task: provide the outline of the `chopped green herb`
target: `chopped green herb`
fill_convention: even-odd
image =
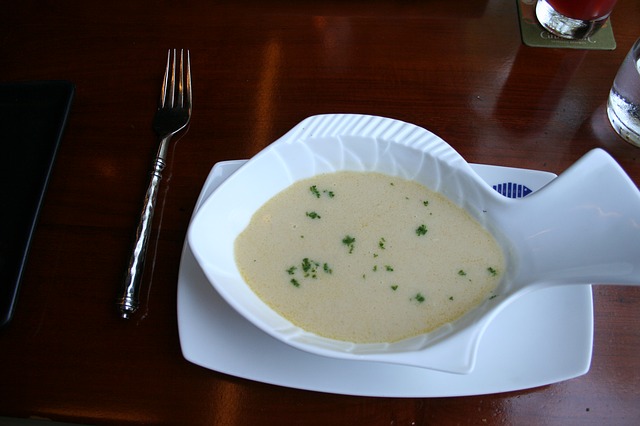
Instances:
[[[348,235],[344,237],[342,241],[344,244],[349,245],[355,242],[355,238]]]
[[[319,219],[322,217],[314,211],[310,212],[306,212],[306,216],[312,219]]]
[[[498,273],[497,270],[492,267],[488,267],[487,270],[491,276],[497,276]]]
[[[425,200],[422,202],[425,207],[429,205],[429,201],[427,200]]]
[[[377,270],[377,265],[374,265],[372,269],[375,273]]]
[[[320,194],[321,195],[316,185],[314,185],[309,188],[309,189],[314,196],[316,196],[316,198],[320,198]]]
[[[385,245],[386,241],[384,237],[381,237],[378,243],[379,248],[383,250],[385,249]]]
[[[350,254],[353,252],[354,248],[355,238],[348,235],[342,239],[342,243],[348,247],[349,248],[349,252]]]
[[[415,231],[418,236],[425,236],[428,231],[426,225],[423,224],[419,226]]]
[[[317,267],[320,266],[318,262],[313,261],[308,258],[304,258],[301,265],[305,277],[317,278]]]
[[[373,257],[376,258],[379,256],[377,253],[373,253]]]
[[[295,277],[290,280],[291,284],[297,287],[301,286],[300,285],[300,278],[314,279],[318,279],[318,275],[320,263],[309,258],[305,256],[302,260],[298,266],[292,266],[286,269],[287,274]],[[328,263],[323,263],[322,268],[325,274],[330,274],[333,272],[331,268]]]
[[[420,303],[423,303],[426,299],[421,293],[417,293],[411,300],[414,300]]]
[[[396,291],[398,289],[398,285],[391,285],[391,289],[394,291]]]
[[[304,258],[302,261],[302,267],[304,272],[308,272],[311,268],[312,267],[311,260],[310,262],[309,258]]]
[[[394,271],[393,267],[389,265],[385,265],[386,272],[387,271],[391,272]]]
[[[491,300],[497,297],[497,295],[493,294],[495,295],[490,296],[489,299],[490,300]]]
[[[333,191],[329,190],[324,190],[320,191],[317,187],[317,185],[312,185],[309,189],[312,194],[313,195],[317,198],[320,198],[322,194],[326,194],[329,198],[333,198],[335,197],[335,193]]]
[[[449,298],[450,301],[453,301],[454,299],[453,295],[452,297],[451,295]]]
[[[458,275],[461,276],[465,276],[467,275],[465,271],[461,269],[461,270],[458,271]]]

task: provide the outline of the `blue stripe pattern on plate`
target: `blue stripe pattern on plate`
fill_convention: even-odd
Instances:
[[[533,191],[524,185],[511,182],[504,183],[493,185],[493,189],[502,195],[511,198],[522,198],[528,195],[533,192]]]

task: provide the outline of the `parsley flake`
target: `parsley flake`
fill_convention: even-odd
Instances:
[[[319,190],[318,190],[316,185],[312,185],[309,189],[312,194],[317,198],[320,198],[321,195]]]
[[[304,273],[304,276],[307,277],[317,278],[317,269],[319,265],[320,264],[307,258],[304,258],[301,265]]]
[[[349,250],[349,254],[351,254],[353,252],[354,248],[354,244],[356,240],[354,237],[347,235],[342,239],[342,243],[347,246]]]
[[[426,235],[428,231],[426,225],[422,224],[415,230],[415,231],[418,236],[422,236]]]
[[[419,303],[423,303],[426,299],[424,295],[421,294],[423,293],[418,293],[410,300],[414,300],[418,302]]]

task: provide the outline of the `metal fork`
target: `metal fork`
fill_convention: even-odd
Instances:
[[[118,301],[121,318],[128,319],[136,311],[139,305],[139,293],[144,264],[159,185],[162,177],[162,172],[166,164],[165,160],[169,143],[172,137],[186,127],[190,120],[192,108],[192,94],[190,60],[190,53],[186,50],[186,75],[185,70],[184,51],[180,49],[179,58],[175,49],[168,51],[167,62],[161,93],[160,104],[153,121],[153,127],[160,139],[157,155],[154,161],[150,182],[145,196],[144,203],[136,233],[134,246],[129,262],[121,296]],[[178,70],[176,67],[179,59]]]

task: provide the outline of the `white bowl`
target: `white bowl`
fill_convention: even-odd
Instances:
[[[209,198],[194,217],[188,232],[188,241],[196,259],[217,292],[237,311],[255,325],[272,336],[299,349],[321,355],[347,359],[387,362],[417,366],[455,373],[467,373],[473,370],[478,343],[488,324],[504,306],[532,289],[553,285],[601,283],[640,284],[640,194],[635,185],[610,156],[600,149],[593,150],[546,187],[525,198],[515,200],[501,196],[485,183],[459,154],[441,139],[425,129],[400,121],[379,117],[347,114],[314,116],[305,120],[254,157],[222,184]],[[498,297],[488,300],[458,320],[429,333],[394,343],[362,344],[333,340],[310,333],[292,324],[259,299],[244,281],[234,260],[234,241],[247,225],[255,211],[274,195],[298,180],[319,174],[339,170],[376,171],[417,181],[443,194],[462,207],[491,232],[501,245],[507,259],[507,269],[496,291]]]

